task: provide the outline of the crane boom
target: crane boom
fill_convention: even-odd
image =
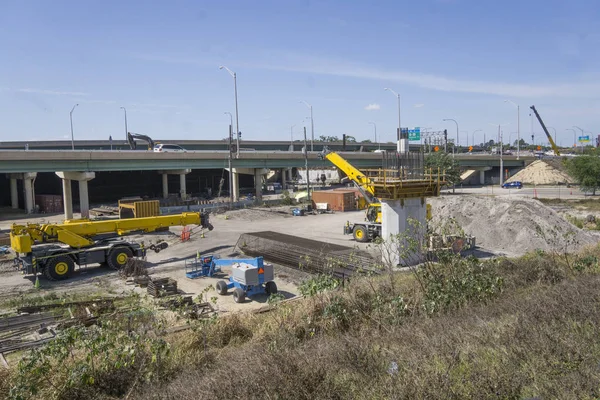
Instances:
[[[29,253],[34,243],[50,243],[57,242],[66,244],[74,248],[83,248],[93,246],[95,242],[93,238],[99,235],[110,233],[114,233],[120,236],[135,232],[149,233],[165,227],[174,226],[197,225],[211,227],[206,215],[199,213],[184,213],[176,215],[172,215],[99,221],[81,220],[68,220],[61,224],[42,224],[12,225],[10,234],[11,240],[11,247],[18,253]]]
[[[12,225],[10,233],[11,247],[16,254],[15,265],[26,274],[42,273],[50,280],[68,279],[72,274],[76,265],[83,266],[96,263],[104,264],[116,269],[122,268],[131,256],[144,257],[148,248],[158,252],[168,247],[166,242],[160,242],[149,246],[130,240],[125,240],[119,236],[135,233],[147,233],[174,226],[196,225],[212,230],[208,213],[190,213],[171,215],[98,221],[82,220],[70,220],[60,223]]]
[[[359,189],[369,204],[379,202],[375,195],[375,188],[371,179],[365,175],[337,153],[329,151],[327,148],[324,148],[322,156],[330,161],[334,165],[347,175]]]
[[[560,154],[559,150],[547,129],[542,119],[536,109],[534,105],[533,104],[530,108],[532,109],[537,118],[545,133],[547,137],[556,156],[560,156]]]

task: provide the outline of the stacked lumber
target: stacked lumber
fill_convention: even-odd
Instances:
[[[147,292],[148,294],[154,297],[161,297],[178,294],[177,285],[177,281],[173,279],[169,278],[155,278],[148,281]]]

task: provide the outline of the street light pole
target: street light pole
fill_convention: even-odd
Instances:
[[[128,132],[127,119],[127,115],[126,108],[124,107],[119,107],[124,110],[124,115],[125,127],[125,131],[126,135],[125,137],[127,141],[128,139]]]
[[[376,123],[374,122],[369,122],[369,124],[372,124],[374,128],[374,135],[376,145],[378,143],[377,140],[377,132]],[[379,144],[379,151],[380,149],[380,142]]]
[[[582,137],[584,134],[584,130],[581,128],[577,126],[572,126],[575,128],[579,129],[581,132]],[[583,152],[583,147],[585,146],[581,145],[583,146],[579,146],[581,147],[581,151]]]
[[[311,105],[305,101],[299,101],[304,104],[308,107],[310,111],[311,129],[311,152],[314,151],[314,126],[313,113],[313,109],[312,105]]]
[[[520,155],[520,106],[514,102],[510,100],[506,100],[504,101],[510,103],[513,105],[517,108],[517,160],[519,159]],[[533,125],[532,126],[532,134],[533,132]],[[533,123],[533,119],[532,122]]]
[[[443,121],[452,121],[456,124],[457,132],[457,140],[456,145],[458,151],[459,145],[459,126],[457,121],[453,119],[443,119]]]
[[[569,130],[573,131],[574,138],[573,143],[575,144],[572,146],[576,148],[576,131],[574,129],[568,128],[564,130]]]
[[[503,139],[502,134],[501,127],[502,126],[498,125],[498,133],[500,141],[500,185],[502,188],[504,178],[503,163],[503,142],[502,144]]]
[[[389,91],[397,97],[398,107],[398,122],[397,143],[397,151],[400,152],[401,150],[400,144],[401,136],[401,106],[400,97],[399,93],[398,93],[393,90],[389,88],[384,88],[384,90]],[[406,151],[408,151],[408,144],[405,146],[407,147]]]
[[[472,144],[474,147],[475,143],[474,136],[476,132],[481,131],[482,131],[482,129],[479,129],[475,130],[472,134]]]
[[[239,120],[238,107],[237,84],[237,74],[225,66],[220,66],[219,69],[224,69],[233,77],[234,83],[235,108],[236,120],[236,158],[239,158],[240,152],[240,141]]]
[[[73,126],[72,115],[74,111],[74,109],[80,104],[75,104],[70,112],[70,122],[71,130],[72,146],[72,150],[74,150],[74,139]]]
[[[309,206],[312,206],[311,196],[310,189],[309,166],[308,168],[308,157],[306,131],[306,127],[304,127],[304,146],[305,152],[304,150],[305,167],[306,171],[307,191],[307,197],[309,204]]]

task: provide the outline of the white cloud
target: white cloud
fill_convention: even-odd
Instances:
[[[48,95],[69,96],[88,96],[88,93],[80,92],[60,91],[50,90],[31,88],[22,88],[20,89],[15,89],[14,91],[22,93],[44,94]]]
[[[367,105],[365,108],[365,110],[369,111],[380,110],[380,105],[375,103],[374,103]]]
[[[425,106],[425,104],[421,103],[417,103],[419,104],[414,104],[414,108],[421,108]]]
[[[197,58],[158,55],[144,55],[136,54],[131,56],[140,60],[201,66],[229,64],[233,68],[247,68],[326,75],[391,82],[415,86],[439,91],[472,93],[511,97],[535,98],[544,97],[563,97],[597,98],[600,91],[600,79],[588,78],[588,83],[577,83],[573,82],[530,84],[524,83],[512,83],[484,80],[466,80],[449,77],[402,70],[395,70],[376,67],[341,59],[325,59],[304,54],[269,51],[255,54],[256,62],[243,62],[220,59],[211,60],[207,57]]]

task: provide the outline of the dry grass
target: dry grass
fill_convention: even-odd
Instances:
[[[267,314],[234,314],[169,337],[171,352],[157,375],[131,389],[133,378],[126,373],[127,380],[98,376],[95,386],[60,394],[57,398],[123,398],[129,393],[129,399],[338,399],[511,398],[567,398],[580,399],[600,397],[600,300],[599,248],[592,248],[575,257],[539,252],[517,259],[499,259],[484,265],[490,276],[502,280],[502,293],[461,298],[460,306],[446,308],[431,315],[424,306],[429,296],[412,274],[397,274],[357,280],[341,290],[322,293],[301,302],[282,304]],[[460,277],[454,269],[445,275],[445,285]],[[0,373],[0,392],[9,385],[9,379]]]
[[[231,328],[235,333],[224,335],[225,342],[232,344],[208,352],[215,355],[208,364],[199,365],[167,383],[153,385],[135,395],[140,399],[193,399],[198,398],[237,399],[268,398],[276,399],[415,398],[523,398],[539,396],[546,398],[597,398],[600,394],[600,343],[596,340],[600,332],[600,277],[595,264],[577,272],[574,268],[575,260],[540,253],[514,260],[501,260],[495,264],[506,283],[504,295],[487,304],[471,304],[456,311],[428,318],[414,306],[422,300],[412,297],[417,295],[413,280],[362,282],[347,290],[346,295],[328,294],[309,299],[301,308],[290,309],[286,306],[271,315],[238,317],[228,321],[219,329],[222,335]],[[394,312],[389,296],[379,305],[372,300],[393,287],[407,298],[402,313]],[[341,306],[341,313],[326,312],[333,305]],[[397,371],[389,371],[393,363],[397,363]],[[586,255],[598,254],[595,248]]]
[[[544,204],[549,206],[556,205],[561,205],[579,209],[584,210],[596,211],[600,211],[600,198],[571,200],[565,199],[542,199],[537,199]]]
[[[600,344],[597,339],[599,333],[600,278],[565,280],[554,286],[523,290],[516,296],[507,296],[489,306],[475,306],[464,308],[457,312],[433,318],[415,318],[401,325],[389,326],[383,331],[371,327],[335,335],[318,335],[310,340],[300,340],[290,332],[285,330],[267,340],[254,341],[220,352],[210,364],[186,372],[167,384],[154,386],[136,394],[139,399],[183,399],[210,398],[222,399],[263,398],[285,399],[404,398],[518,398],[538,396],[546,398],[593,398],[599,396],[600,368]],[[390,374],[388,370],[392,362],[398,363],[398,372]]]

